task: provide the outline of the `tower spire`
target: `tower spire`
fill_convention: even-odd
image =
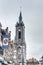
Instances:
[[[19,23],[23,22],[22,21],[22,14],[21,9],[22,7],[20,5],[20,12],[19,19]]]
[[[20,10],[19,21],[20,24],[22,21],[22,14]]]

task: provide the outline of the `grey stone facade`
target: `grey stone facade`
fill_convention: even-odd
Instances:
[[[22,20],[22,13],[20,12],[19,20],[16,24],[16,29],[15,42],[16,46],[17,45],[18,57],[17,62],[18,60],[19,65],[25,65],[26,59],[26,49],[25,36],[25,26]]]

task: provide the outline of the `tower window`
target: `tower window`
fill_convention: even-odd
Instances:
[[[19,31],[18,36],[19,39],[21,39],[21,31]]]

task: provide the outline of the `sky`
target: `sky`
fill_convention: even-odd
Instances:
[[[15,25],[16,23],[19,19],[20,9],[22,11],[22,18],[24,19],[22,19],[25,25],[25,34],[26,48],[27,46],[26,50],[28,50],[26,52],[27,56],[26,54],[27,58],[26,56],[27,60],[28,58],[32,58],[32,57],[40,59],[43,54],[43,0],[0,0],[0,21],[2,24],[2,28],[6,29],[4,28],[9,27],[9,30],[11,30],[11,35],[13,36],[11,36],[13,40],[15,37]],[[22,8],[20,8],[20,7],[21,7]]]

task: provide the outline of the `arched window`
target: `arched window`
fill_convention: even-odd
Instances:
[[[19,31],[18,34],[18,38],[21,39],[21,31]]]

